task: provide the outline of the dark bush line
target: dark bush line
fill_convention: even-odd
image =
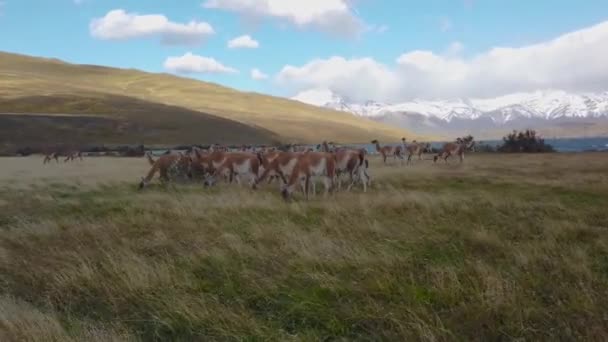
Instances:
[[[29,146],[18,148],[8,148],[0,146],[0,156],[28,156],[34,154],[48,153],[52,151],[59,151],[76,149],[86,153],[92,153],[102,155],[133,157],[143,156],[146,150],[151,150],[142,144],[139,145],[132,145],[110,146],[103,145],[99,146],[75,146],[62,145],[38,147],[33,147]],[[494,152],[511,153],[538,153],[555,152],[554,148],[537,135],[536,131],[532,130],[518,131],[515,130],[503,137],[503,143],[498,146],[491,145],[480,142],[475,144],[473,148],[475,152],[496,153]],[[180,145],[169,147],[158,147],[153,149],[181,150],[191,151],[194,146],[203,149],[208,149],[211,145],[206,145],[197,144],[193,145]],[[468,136],[456,138],[456,142],[468,144],[475,139],[469,134]],[[273,145],[279,150],[286,151],[291,145],[277,143]],[[435,154],[440,152],[440,148],[431,148],[429,152]],[[244,145],[228,145],[229,148],[239,148]]]
[[[497,148],[499,152],[512,153],[520,152],[521,153],[539,153],[556,152],[552,145],[545,143],[544,139],[543,139],[537,135],[536,131],[527,129],[527,130],[519,132],[515,130],[504,137],[503,138],[503,144]]]
[[[519,131],[515,130],[503,137],[503,143],[497,146],[481,142],[476,142],[474,146],[474,152],[491,153],[541,153],[556,152],[552,145],[545,143],[544,139],[538,136],[535,130]],[[473,141],[473,137],[469,135],[469,136],[462,138],[458,138],[456,142],[466,143]],[[438,153],[437,149],[433,148],[431,152]]]

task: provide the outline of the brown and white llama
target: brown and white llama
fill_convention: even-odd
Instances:
[[[418,160],[422,160],[422,157],[423,153],[430,151],[430,143],[424,143],[416,142],[416,140],[414,140],[411,144],[407,144],[405,148],[406,153],[408,157],[407,160],[407,164],[410,164],[412,161],[412,156],[418,156]]]
[[[321,148],[324,152],[333,153],[336,160],[336,170],[337,190],[340,191],[342,183],[342,175],[348,175],[350,182],[347,188],[349,192],[353,185],[359,180],[362,184],[365,193],[367,190],[367,186],[370,185],[371,180],[367,171],[369,164],[366,158],[367,151],[364,149],[360,149],[336,147],[334,143],[332,149],[326,141],[322,141]]]
[[[265,180],[265,179],[273,177],[280,180],[279,183],[280,184],[279,189],[283,189],[284,186],[288,181],[299,157],[305,154],[304,152],[279,152],[275,158],[271,160],[263,155],[257,154],[261,164],[262,164],[261,169],[263,169],[260,176],[256,182],[257,185]],[[303,193],[306,191],[304,187],[304,183],[302,180],[301,184]]]
[[[58,164],[60,156],[61,157],[67,157],[64,159],[64,163],[70,161],[76,160],[78,158],[82,161],[83,159],[82,154],[80,151],[76,150],[70,150],[68,151],[56,151],[49,153],[45,154],[44,161],[43,159],[43,164],[50,162],[53,158]]]
[[[290,144],[287,150],[289,152],[310,152],[314,151],[314,149],[308,146],[303,145],[291,144]]]
[[[159,173],[159,175],[161,182],[165,182],[191,177],[191,169],[192,159],[189,154],[179,153],[170,153],[159,156],[158,159],[154,160],[151,154],[147,152],[146,157],[151,166],[151,168],[145,178],[143,176],[139,186],[140,190],[141,189],[148,185],[156,173]]]
[[[267,183],[270,184],[272,181],[281,179],[277,170],[278,165],[272,164],[274,160],[278,158],[281,154],[289,152],[271,151],[267,151],[265,152],[258,152],[257,155],[260,162],[260,168],[259,170],[260,174],[256,183],[257,184],[262,181],[263,181],[262,176],[268,179]],[[274,168],[267,172],[265,171],[270,167]]]
[[[50,163],[52,159],[56,159],[55,160],[58,164],[59,160],[59,156],[57,152],[49,152],[51,153],[46,153],[43,162],[43,164]]]
[[[439,158],[443,158],[446,164],[447,160],[450,156],[458,156],[461,164],[464,160],[464,154],[466,150],[470,149],[474,145],[474,141],[472,140],[466,141],[460,140],[456,142],[451,142],[445,143],[439,153],[434,157],[433,161],[436,162]]]
[[[210,186],[216,183],[218,177],[227,176],[230,184],[233,180],[240,185],[240,177],[248,177],[250,185],[254,186],[258,176],[259,172],[260,163],[256,155],[251,153],[235,152],[213,152],[207,155],[203,155],[197,150],[195,150],[196,162],[203,165],[211,173],[204,182],[205,186]]]
[[[369,164],[366,158],[365,159],[366,154],[365,150],[340,149],[334,153],[336,161],[336,169],[337,183],[338,190],[341,190],[342,175],[348,175],[350,181],[346,191],[350,191],[356,182],[360,181],[363,187],[363,191],[366,192],[368,185],[370,185],[371,180],[367,171]]]
[[[73,161],[79,158],[81,162],[83,159],[82,152],[80,151],[71,151],[67,153],[66,152],[66,157],[64,161],[64,162]]]
[[[336,176],[336,161],[333,154],[324,152],[308,152],[297,156],[296,162],[287,183],[283,187],[281,192],[285,200],[290,199],[296,187],[304,179],[305,198],[309,199],[310,188],[311,180],[315,177],[322,177],[325,187],[325,197],[334,188],[334,180]]]
[[[386,164],[386,161],[389,156],[393,156],[395,163],[397,158],[401,159],[401,163],[403,164],[402,146],[383,146],[381,147],[379,142],[378,140],[374,140],[370,143],[375,144],[376,150],[382,157],[384,164]]]

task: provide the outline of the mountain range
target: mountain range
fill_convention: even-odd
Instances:
[[[421,134],[431,134],[449,137],[470,134],[487,139],[500,138],[509,130],[532,128],[550,137],[603,136],[608,136],[608,91],[596,93],[571,93],[559,90],[547,90],[528,93],[517,93],[494,98],[480,99],[461,98],[445,100],[415,100],[399,103],[383,103],[371,100],[360,103],[354,102],[345,97],[326,89],[304,91],[292,98],[305,103],[352,113],[357,116],[367,117],[379,122],[411,130]]]

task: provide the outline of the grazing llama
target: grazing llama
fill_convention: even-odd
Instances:
[[[309,200],[310,182],[313,177],[322,177],[325,185],[325,197],[329,192],[333,190],[334,184],[334,180],[336,176],[336,161],[333,154],[324,152],[308,152],[298,156],[289,179],[283,187],[281,191],[282,195],[285,200],[289,200],[297,184],[304,180],[305,198]]]
[[[261,169],[263,169],[260,176],[256,182],[256,185],[268,178],[270,183],[271,177],[282,180],[280,182],[280,190],[287,183],[300,156],[306,154],[302,152],[279,152],[273,159],[269,159],[266,155],[258,154],[258,158],[262,164]],[[302,183],[302,192],[305,192],[303,181]]]
[[[384,164],[386,165],[386,160],[389,156],[393,156],[395,163],[397,158],[401,158],[401,165],[404,162],[402,152],[402,146],[385,146],[381,147],[378,140],[374,140],[370,143],[375,144],[376,150],[376,151],[380,153],[383,159]]]
[[[180,153],[175,153],[163,154],[155,161],[150,153],[146,154],[147,159],[151,166],[151,168],[146,177],[142,177],[139,187],[141,189],[147,186],[158,171],[160,179],[163,183],[168,181],[187,178],[191,178],[191,171],[192,159],[190,155],[179,152]]]
[[[422,143],[416,142],[414,139],[413,143],[406,145],[405,149],[408,156],[407,160],[407,164],[410,164],[412,161],[412,156],[418,156],[418,160],[422,160],[422,154],[427,152],[430,151],[430,143]]]
[[[50,152],[52,153],[45,154],[44,161],[43,159],[43,164],[50,163],[52,159],[55,159],[58,164],[59,160],[59,156],[57,152]]]
[[[459,138],[456,142],[449,142],[443,145],[442,149],[439,152],[434,158],[433,161],[436,162],[439,158],[443,158],[446,164],[447,160],[450,156],[458,156],[461,164],[464,160],[464,152],[469,149],[473,147],[474,143],[472,137],[469,139],[463,139],[465,140]]]
[[[348,175],[350,182],[346,190],[349,192],[358,179],[362,183],[364,192],[366,192],[371,180],[367,171],[369,164],[366,158],[367,153],[365,149],[341,148],[334,147],[330,149],[328,144],[325,140],[321,145],[322,150],[327,153],[333,153],[336,160],[336,168],[337,190],[340,191],[342,183],[342,175]]]
[[[195,161],[211,173],[205,180],[205,186],[212,186],[217,182],[217,178],[223,176],[228,179],[229,183],[235,182],[240,185],[240,177],[243,176],[250,179],[250,184],[253,188],[258,177],[260,164],[256,154],[241,152],[227,152],[215,151],[208,154],[203,154],[195,148]]]
[[[82,153],[81,151],[73,150],[75,151],[71,151],[65,152],[57,151],[46,154],[43,161],[43,165],[49,162],[53,159],[58,163],[59,161],[59,157],[67,157],[64,159],[64,163],[70,161],[76,160],[78,157],[81,161],[83,160]]]
[[[65,158],[64,162],[73,161],[77,159],[75,158],[79,158],[81,162],[83,159],[82,152],[80,151],[71,151],[66,154],[66,160]]]

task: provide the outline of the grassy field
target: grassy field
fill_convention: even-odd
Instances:
[[[111,102],[118,97],[127,97],[134,101],[144,101],[149,104],[179,107],[175,112],[181,113],[185,110],[197,112],[202,116],[210,114],[271,132],[286,143],[317,143],[329,137],[340,143],[366,142],[376,138],[386,142],[398,142],[404,135],[410,140],[428,138],[349,114],[313,106],[283,98],[239,91],[215,84],[164,74],[154,74],[131,69],[119,69],[99,66],[70,64],[54,59],[39,58],[0,52],[0,112],[58,114],[90,112],[93,107],[101,111],[92,114],[104,114],[122,116],[130,111],[103,113],[104,108],[120,106]],[[167,125],[175,125],[172,115],[152,110],[146,110],[147,120],[163,122]],[[221,127],[212,126],[218,131],[225,132]],[[129,108],[136,108],[140,105],[133,105]],[[188,129],[188,125],[184,123],[183,128]],[[154,109],[147,106],[142,108]]]
[[[208,190],[199,185],[152,186],[138,193],[136,183],[149,167],[144,159],[92,158],[76,163],[43,165],[40,157],[0,159],[0,340],[91,341],[142,340],[182,341],[201,340],[396,340],[400,341],[475,340],[608,340],[608,154],[583,154],[511,155],[466,155],[465,164],[435,165],[427,160],[410,167],[382,166],[374,156],[370,171],[374,177],[371,192],[355,191],[286,204],[281,200],[275,185],[256,191],[224,185]]]

